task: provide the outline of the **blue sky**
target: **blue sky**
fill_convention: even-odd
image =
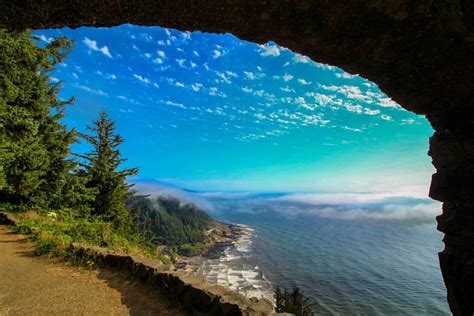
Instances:
[[[76,96],[76,103],[69,108],[65,123],[81,131],[101,111],[106,111],[117,123],[118,132],[126,139],[121,151],[128,160],[127,165],[139,167],[139,179],[154,179],[192,189],[208,191],[350,192],[397,192],[408,195],[426,195],[433,168],[427,155],[429,137],[433,132],[425,118],[406,111],[379,90],[376,85],[358,76],[351,75],[338,68],[317,63],[273,43],[262,45],[242,41],[229,34],[221,35],[196,32],[192,33],[157,27],[122,26],[111,28],[86,28],[36,31],[41,45],[60,34],[75,39],[74,48],[68,59],[55,70],[51,81],[63,81],[62,97]],[[74,151],[79,152],[89,149],[86,144],[74,145]]]

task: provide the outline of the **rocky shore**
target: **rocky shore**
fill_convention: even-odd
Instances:
[[[219,285],[240,293],[251,299],[265,299],[270,302],[273,302],[273,288],[271,284],[265,277],[259,267],[253,262],[251,254],[251,248],[253,229],[247,226],[238,224],[219,223],[218,228],[208,231],[210,246],[206,252],[199,256],[183,258],[182,262],[175,264],[175,269],[182,270],[188,274],[194,276],[204,277],[209,284],[214,285]]]

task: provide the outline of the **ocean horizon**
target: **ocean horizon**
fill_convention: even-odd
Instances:
[[[274,287],[299,288],[314,301],[316,314],[327,315],[449,315],[449,309],[446,300],[446,291],[439,268],[437,253],[442,250],[442,234],[436,230],[435,217],[440,211],[440,203],[427,199],[410,197],[348,194],[339,195],[295,194],[269,193],[265,194],[208,192],[198,194],[210,208],[209,212],[216,220],[245,225],[249,232],[244,244],[229,248],[220,259],[209,260],[202,272],[209,282],[224,285],[249,296],[271,298]]]

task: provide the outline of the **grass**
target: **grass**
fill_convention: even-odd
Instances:
[[[88,246],[97,246],[123,253],[144,256],[150,258],[158,259],[167,264],[171,262],[172,256],[168,255],[142,238],[139,234],[135,233],[117,231],[110,222],[105,222],[97,220],[92,221],[90,220],[74,218],[69,211],[63,211],[46,213],[27,211],[29,212],[19,212],[14,214],[19,221],[18,225],[14,228],[17,233],[29,234],[29,240],[33,242],[35,247],[35,254],[40,255],[47,254],[53,256],[66,256],[71,243],[79,243]]]

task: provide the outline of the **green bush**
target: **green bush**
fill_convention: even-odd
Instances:
[[[206,251],[207,247],[204,243],[196,243],[194,244],[188,243],[181,245],[177,247],[177,251],[180,255],[187,256],[194,256],[199,255]]]

